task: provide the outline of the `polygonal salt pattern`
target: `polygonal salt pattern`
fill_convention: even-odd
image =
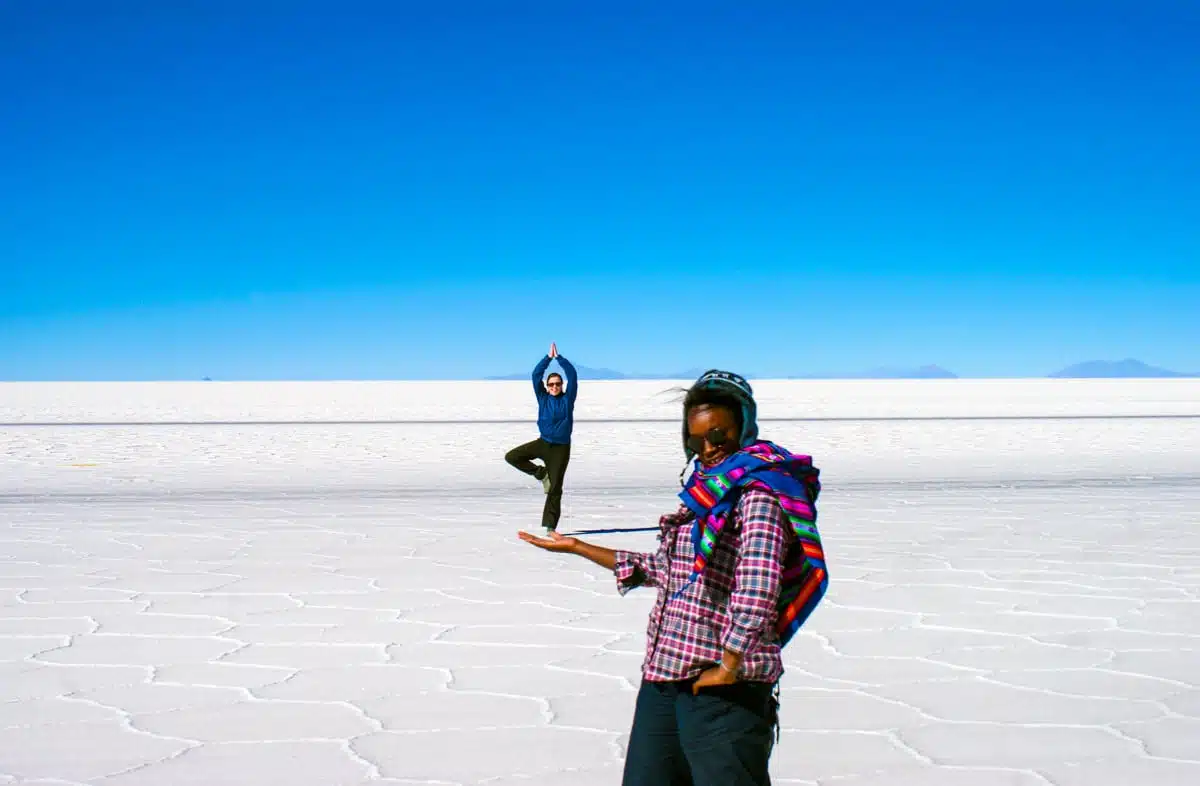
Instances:
[[[502,464],[502,446],[527,437],[524,426],[398,426],[136,427],[0,430],[10,473],[0,483],[0,784],[425,786],[596,786],[619,783],[642,659],[650,590],[619,597],[610,574],[575,557],[542,553],[516,540],[515,531],[536,525],[543,494]],[[1195,421],[1063,421],[772,424],[773,437],[813,452],[825,469],[821,513],[832,582],[827,600],[785,652],[781,740],[772,757],[773,780],[784,786],[1114,786],[1200,783],[1200,461],[1200,425]],[[675,454],[649,458],[628,474],[595,445],[618,444],[623,452],[677,438],[677,426],[584,424],[569,476],[562,530],[611,547],[652,549],[657,515],[674,507]],[[355,458],[361,451],[448,444],[459,438],[484,447],[416,482],[388,460]],[[989,455],[989,439],[1023,447]],[[159,444],[152,464],[133,445]],[[65,455],[95,467],[66,469]],[[279,460],[254,454],[266,443]]]

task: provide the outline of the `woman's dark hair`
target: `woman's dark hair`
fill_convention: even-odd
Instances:
[[[683,395],[683,411],[685,423],[692,410],[698,407],[707,406],[712,406],[725,408],[731,412],[740,433],[744,426],[742,403],[737,397],[725,391],[705,386],[693,386],[691,389],[678,389]]]

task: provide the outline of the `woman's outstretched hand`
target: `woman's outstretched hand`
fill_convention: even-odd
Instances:
[[[561,535],[556,532],[551,531],[547,537],[539,537],[523,531],[518,531],[518,538],[530,544],[548,551],[557,552],[573,552],[580,542],[575,538]]]
[[[522,531],[518,531],[518,538],[541,549],[553,552],[574,554],[582,557],[608,570],[614,570],[618,554],[612,549],[587,543],[574,537],[564,536],[552,531],[545,538]]]

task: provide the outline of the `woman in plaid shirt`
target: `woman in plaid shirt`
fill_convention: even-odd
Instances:
[[[768,763],[777,731],[776,686],[783,671],[781,647],[822,597],[826,583],[813,506],[819,486],[811,463],[757,438],[756,409],[750,385],[739,376],[714,370],[706,373],[688,391],[684,401],[683,437],[687,456],[699,460],[696,475],[706,479],[706,486],[692,482],[682,495],[686,504],[660,519],[659,548],[651,554],[609,549],[552,532],[545,539],[519,532],[520,538],[547,551],[574,553],[614,572],[621,595],[638,586],[658,588],[658,596],[649,618],[646,653],[625,764],[623,786],[764,786],[770,783]],[[787,489],[803,488],[795,497],[779,494],[765,472],[786,466],[803,468],[803,486],[789,479]],[[698,511],[709,527],[707,532],[697,522]],[[755,455],[770,455],[767,465]]]

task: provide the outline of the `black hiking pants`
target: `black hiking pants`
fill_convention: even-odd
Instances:
[[[505,455],[505,460],[517,469],[540,480],[548,475],[551,483],[543,509],[542,526],[552,529],[556,529],[561,513],[561,501],[565,474],[570,457],[570,444],[551,443],[539,438],[514,448]],[[533,463],[534,459],[542,460],[544,467]]]
[[[749,682],[703,689],[695,697],[690,689],[694,680],[658,683],[643,680],[636,700],[634,717],[627,747],[622,786],[770,786],[769,763],[778,722],[777,705],[772,684]]]

